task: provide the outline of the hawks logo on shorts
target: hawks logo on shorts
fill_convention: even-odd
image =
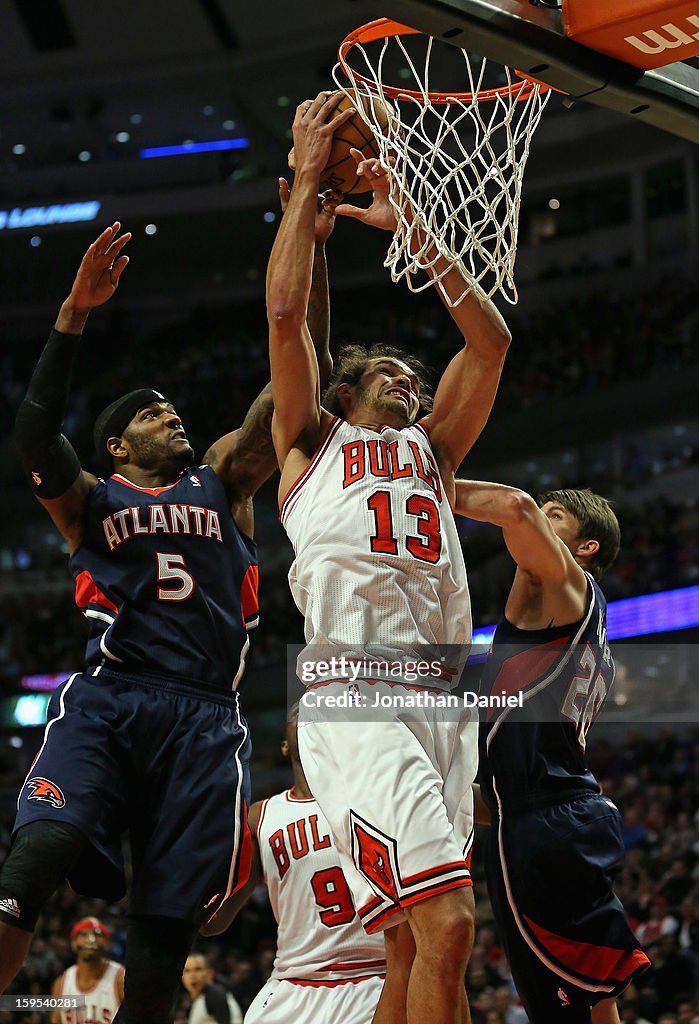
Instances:
[[[27,799],[50,803],[53,807],[62,808],[66,803],[64,795],[59,787],[47,779],[40,777],[34,777],[25,784],[32,792]]]

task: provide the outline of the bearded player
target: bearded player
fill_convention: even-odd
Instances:
[[[301,656],[303,678],[310,683],[299,726],[299,751],[309,785],[330,825],[359,916],[368,932],[385,930],[388,975],[374,1022],[453,1024],[469,1019],[463,980],[473,938],[474,904],[468,862],[472,837],[471,783],[477,763],[476,723],[416,710],[388,715],[384,720],[330,721],[317,713],[320,676],[305,672],[321,652],[400,668],[398,678],[381,668],[349,684],[346,675],[324,680],[323,701],[339,694],[367,704],[412,692],[406,685],[407,665],[436,655],[431,674],[412,685],[437,694],[455,684],[470,641],[470,608],[463,558],[449,502],[454,493],[454,472],[484,427],[493,402],[511,336],[494,306],[473,289],[458,306],[446,306],[464,342],[439,381],[431,414],[417,421],[424,393],[410,357],[380,349],[338,369],[330,396],[338,415],[321,406],[317,363],[304,323],[312,270],[314,198],[336,129],[347,114],[335,114],[337,95],[323,93],[298,107],[293,125],[296,182],[268,264],[267,297],[274,402],[273,438],[282,473],[280,492],[281,519],[296,551],[289,582],[303,616],[308,647]],[[376,159],[357,163],[372,185],[375,197],[368,211],[340,205],[336,211],[377,227],[396,229],[386,172]],[[464,293],[462,273],[428,250],[425,259],[451,299]]]

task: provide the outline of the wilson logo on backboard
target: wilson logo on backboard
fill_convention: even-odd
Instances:
[[[625,37],[625,41],[644,54],[653,55],[664,52],[666,50],[689,46],[695,48],[699,37],[699,15],[691,15],[684,20],[683,26],[670,23],[663,24],[660,30],[650,29],[643,31],[641,35],[630,35]]]
[[[56,808],[62,808],[66,803],[64,795],[59,787],[50,781],[41,777],[34,777],[26,783],[27,788],[32,791],[27,799],[49,803]]]
[[[699,2],[695,0],[644,0],[643,4],[636,0],[568,0],[563,0],[563,18],[565,34],[576,42],[642,69],[649,70],[699,55]]]

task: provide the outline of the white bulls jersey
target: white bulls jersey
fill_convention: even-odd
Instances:
[[[385,974],[385,956],[383,936],[368,936],[359,921],[326,820],[314,798],[297,798],[293,788],[262,802],[257,831],[263,873],[273,911],[278,924],[277,952],[271,978],[334,981]]]
[[[84,996],[86,1005],[82,1008],[61,1011],[60,1015],[63,1024],[111,1024],[120,1006],[120,999],[117,987],[118,976],[123,969],[122,965],[108,960],[105,973],[93,987],[86,989],[80,988],[77,977],[77,965],[72,965],[64,972],[60,996]]]
[[[307,468],[290,489],[281,507],[281,519],[297,555],[288,576],[295,601],[305,618],[307,648],[299,660],[314,661],[334,654],[365,662],[368,657],[393,664],[412,659],[445,665],[421,684],[447,688],[464,663],[471,637],[470,603],[463,555],[455,524],[427,432],[420,424],[400,430],[384,426],[380,431],[351,425],[337,417]],[[381,677],[381,671],[371,671],[361,677]],[[315,681],[301,674],[304,682]]]

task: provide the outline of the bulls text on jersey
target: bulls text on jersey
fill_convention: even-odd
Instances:
[[[412,457],[401,461],[398,449],[399,441],[388,442],[382,439],[359,439],[342,444],[344,467],[343,490],[362,479],[368,474],[374,478],[395,480],[406,478],[418,478],[428,485],[440,502],[442,493],[441,481],[437,465],[432,453],[412,439],[407,441]]]
[[[308,855],[311,851],[315,852],[331,847],[330,833],[323,830],[322,836],[319,827],[317,814],[313,814],[288,823],[286,829],[278,828],[268,839],[269,846],[278,870],[280,879],[284,878],[293,860],[299,860]]]

